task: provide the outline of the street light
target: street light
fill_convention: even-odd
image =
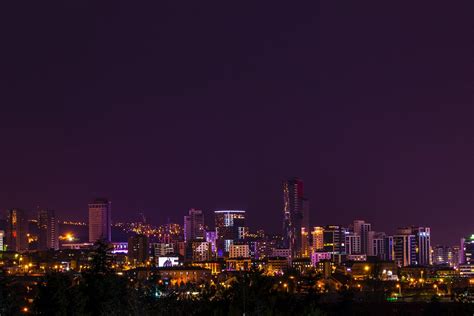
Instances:
[[[402,296],[401,289],[401,285],[400,284],[396,284],[396,288],[397,288],[399,292],[399,296],[401,297]]]

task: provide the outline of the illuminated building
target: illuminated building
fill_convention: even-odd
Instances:
[[[40,210],[38,213],[38,221],[39,237],[38,250],[47,250],[52,249],[57,250],[59,249],[58,226],[58,222],[54,210]]]
[[[162,280],[169,282],[173,286],[182,284],[206,282],[210,280],[211,276],[211,271],[203,268],[190,266],[188,267],[174,266],[172,267],[162,267],[158,268],[159,274]]]
[[[319,262],[323,260],[331,260],[331,253],[327,252],[313,252],[311,256],[311,261],[313,266],[316,267]]]
[[[224,254],[229,252],[230,245],[236,240],[242,239],[246,236],[244,235],[246,229],[245,222],[245,210],[219,210],[215,212],[215,226],[217,238],[217,248],[219,256],[223,256]]]
[[[250,252],[249,245],[247,244],[232,244],[231,246],[230,244],[229,254],[229,258],[250,258]]]
[[[310,253],[310,247],[309,242],[310,242],[309,238],[308,229],[304,227],[302,227],[301,230],[301,241],[302,239],[301,256],[304,257],[309,257]]]
[[[333,254],[345,254],[345,237],[348,233],[347,229],[343,227],[334,225],[330,225],[328,226],[324,226],[323,233],[323,252],[329,252]]]
[[[303,225],[307,225],[306,229],[309,230],[309,203],[304,197],[303,181],[297,178],[293,178],[283,182],[284,217],[283,226],[283,248],[287,248],[291,250],[291,257],[300,257],[302,254],[302,235],[301,233]]]
[[[289,266],[288,258],[284,257],[270,257],[266,259],[266,272],[270,275],[281,274],[287,271]]]
[[[19,209],[10,209],[7,212],[6,220],[7,218],[6,235],[6,244],[7,250],[20,252],[28,250],[28,242],[27,235],[28,231],[27,226],[28,225],[25,212]]]
[[[433,264],[436,265],[450,265],[453,260],[453,252],[451,247],[444,246],[440,245],[436,245],[433,249]]]
[[[130,261],[136,264],[143,264],[148,260],[149,256],[149,241],[147,236],[143,235],[136,235],[128,238],[128,257]]]
[[[312,233],[311,231],[312,237],[312,247],[314,251],[319,251],[323,250],[324,246],[324,228],[322,227],[314,227]]]
[[[398,231],[398,235],[413,235],[415,240],[415,259],[411,260],[412,264],[425,266],[427,265],[431,265],[432,261],[431,256],[430,227],[419,227],[411,226],[413,227],[399,228]]]
[[[169,254],[175,253],[175,249],[173,244],[169,243],[151,243],[151,245],[150,246],[153,257],[157,258],[155,257],[165,256]]]
[[[202,210],[190,209],[188,215],[184,216],[184,240],[187,241],[200,239],[203,240],[205,236],[204,217]]]
[[[264,258],[273,256],[273,248],[275,248],[276,242],[274,241],[269,241],[263,240],[265,241],[256,241],[255,250],[255,256],[254,254],[255,259],[264,259]]]
[[[217,236],[216,231],[206,231],[206,241],[210,243],[211,245],[211,249],[212,253],[217,253]]]
[[[250,270],[252,266],[251,259],[249,258],[228,258],[230,259],[226,259],[226,267],[228,271],[248,271]]]
[[[405,232],[402,234],[394,235],[393,238],[394,258],[393,258],[397,265],[402,267],[416,264],[416,255],[417,257],[416,248],[416,241],[415,236]]]
[[[465,238],[461,238],[461,258],[460,263],[463,264],[474,264],[474,234],[470,236]]]
[[[272,255],[272,257],[283,257],[288,259],[286,260],[290,260],[291,258],[291,250],[287,248],[273,248]]]
[[[370,230],[371,232],[371,224],[367,223],[363,220],[355,220],[353,223],[353,229],[354,233],[360,236],[361,240],[361,253],[366,254],[368,253],[368,234]]]
[[[345,252],[348,254],[361,254],[361,236],[355,233],[350,233],[345,235]]]
[[[111,241],[111,202],[105,199],[97,199],[88,205],[89,209],[89,242],[93,243],[100,239],[104,239],[107,241]]]
[[[376,257],[380,259],[383,259],[386,251],[385,248],[385,233],[372,231],[368,231],[368,241],[367,256],[372,256]]]
[[[412,227],[412,234],[415,235],[416,240],[417,252],[417,264],[425,266],[428,265],[432,265],[431,246],[430,227]]]
[[[213,259],[212,251],[212,247],[211,243],[203,241],[192,241],[190,242],[192,254],[191,255],[192,261],[208,261]]]
[[[4,251],[4,240],[5,232],[2,230],[0,230],[0,251]]]

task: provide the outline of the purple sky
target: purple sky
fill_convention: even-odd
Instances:
[[[456,243],[461,236],[474,232],[473,217],[474,206],[473,45],[472,9],[456,3],[438,5],[431,3],[335,3],[297,4],[218,2],[211,5],[197,0],[188,5],[173,1],[154,1],[147,5],[118,1],[103,3],[73,0],[60,7],[47,2],[17,3],[3,9],[2,30],[0,140],[1,145],[0,208],[19,207],[31,210],[37,205],[56,209],[62,215],[85,220],[87,203],[95,196],[107,196],[113,201],[114,220],[130,219],[139,209],[155,222],[165,222],[167,217],[180,222],[188,207],[201,208],[209,212],[218,208],[246,208],[250,225],[277,232],[281,230],[282,210],[281,180],[296,175],[304,179],[306,194],[311,201],[312,224],[347,224],[355,218],[368,219],[376,230],[391,232],[399,225],[431,225],[434,243]]]

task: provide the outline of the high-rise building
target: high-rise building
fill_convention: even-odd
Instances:
[[[353,231],[361,237],[361,253],[366,254],[368,254],[368,234],[370,230],[371,232],[371,224],[367,223],[363,220],[355,220],[353,223]]]
[[[417,254],[417,264],[425,266],[427,265],[431,265],[432,263],[431,247],[430,228],[428,227],[412,227],[412,234],[415,235],[416,240]]]
[[[184,216],[184,237],[185,241],[198,240],[204,240],[205,236],[204,216],[202,210],[190,209],[188,215]]]
[[[217,239],[216,241],[218,253],[219,256],[223,256],[224,254],[229,252],[230,246],[236,240],[245,238],[246,225],[245,224],[245,210],[219,210],[215,212],[215,223],[216,235]]]
[[[351,255],[360,254],[361,252],[361,236],[355,233],[350,233],[345,235],[345,250],[346,254]]]
[[[348,229],[341,226],[333,225],[323,226],[323,252],[328,252],[334,255],[345,254],[345,237],[348,233]]]
[[[473,235],[461,239],[461,245],[460,252],[461,250],[460,258],[460,264],[474,264],[474,234],[471,234]]]
[[[436,245],[433,249],[433,264],[436,265],[445,265],[452,266],[453,258],[453,251],[451,247],[449,247],[441,245]]]
[[[95,242],[100,239],[104,239],[110,242],[111,240],[111,202],[105,199],[97,199],[88,205],[89,207],[89,242]]]
[[[394,245],[393,236],[385,236],[384,239],[384,243],[383,247],[384,253],[383,251],[382,259],[386,261],[393,261],[395,260]]]
[[[424,266],[432,264],[431,247],[430,238],[430,227],[422,227],[412,226],[410,227],[398,228],[398,235],[411,235],[415,236],[415,257],[412,261],[412,264],[417,265],[422,265]]]
[[[313,251],[322,251],[324,247],[324,237],[323,239],[324,228],[319,226],[315,226],[317,227],[314,227],[312,233],[311,231],[312,237],[312,245]]]
[[[416,259],[417,255],[416,250],[416,239],[415,235],[408,234],[403,232],[403,234],[393,235],[394,260],[397,265],[402,267],[405,266],[416,265]]]
[[[368,231],[368,241],[367,256],[372,256],[376,257],[380,259],[384,259],[385,251],[385,233],[372,231]]]
[[[52,249],[57,250],[59,249],[58,228],[58,221],[55,215],[55,210],[39,210],[38,213],[38,221],[37,221],[39,233],[38,244],[38,250],[47,250]]]
[[[290,249],[292,257],[300,257],[302,254],[302,244],[303,246],[301,228],[307,226],[309,232],[309,201],[304,196],[303,180],[297,178],[293,178],[283,182],[284,213],[283,230],[283,247]]]
[[[0,230],[0,251],[4,251],[5,250],[4,247],[4,240],[5,232],[2,230]]]
[[[143,235],[137,235],[128,237],[128,259],[136,264],[143,264],[148,260],[149,256],[149,241],[147,236]]]
[[[25,212],[19,209],[11,209],[7,211],[6,220],[7,218],[6,235],[6,244],[7,250],[20,252],[28,250],[28,241],[27,237],[28,229],[28,224]]]

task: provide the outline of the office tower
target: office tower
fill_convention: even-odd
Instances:
[[[223,256],[224,254],[229,252],[230,245],[236,240],[243,238],[246,229],[245,220],[245,210],[219,210],[215,212],[215,225],[216,233],[217,241],[216,239],[218,254],[219,256]]]
[[[216,231],[206,231],[205,235],[206,237],[206,242],[209,242],[211,245],[211,250],[213,254],[217,253],[217,236]]]
[[[38,249],[41,250],[47,250],[52,249],[57,250],[59,249],[58,228],[58,221],[55,215],[55,210],[38,210],[38,221],[37,223],[39,232]]]
[[[402,267],[404,266],[415,265],[417,261],[416,260],[417,255],[416,250],[416,239],[415,235],[407,234],[405,231],[403,234],[393,235],[394,260],[397,265]]]
[[[4,251],[5,250],[4,247],[4,240],[5,232],[2,230],[0,230],[0,251]]]
[[[313,251],[322,251],[324,247],[324,242],[323,238],[324,228],[322,227],[316,226],[318,227],[314,227],[312,233],[312,245]]]
[[[411,235],[415,235],[415,247],[416,255],[413,264],[426,266],[427,265],[431,265],[432,261],[431,253],[430,232],[430,227],[419,227],[411,226],[413,227],[398,228],[399,234]]]
[[[474,264],[474,234],[470,236],[465,238],[461,238],[461,249],[460,247],[461,253],[460,264]]]
[[[345,250],[346,254],[352,255],[353,254],[360,254],[361,252],[361,236],[355,233],[350,233],[345,235]]]
[[[385,249],[385,233],[372,231],[368,231],[368,244],[367,255],[376,257],[380,259],[384,259]]]
[[[450,265],[451,267],[451,262],[453,262],[453,251],[451,247],[449,247],[441,245],[436,245],[433,249],[433,264],[436,265]]]
[[[353,223],[353,231],[361,237],[361,253],[366,254],[368,254],[368,232],[371,231],[371,224],[367,223],[363,220],[355,220]]]
[[[93,243],[100,239],[104,239],[110,242],[111,240],[111,202],[105,199],[97,199],[88,205],[89,207],[89,242]]]
[[[382,259],[386,261],[395,261],[394,246],[393,236],[385,236],[384,239],[384,244],[383,249],[384,247],[384,252],[382,256]]]
[[[205,236],[204,217],[202,210],[190,209],[188,215],[184,216],[184,241],[199,240],[203,240]]]
[[[341,226],[333,225],[323,226],[323,252],[328,252],[334,255],[339,254],[345,254],[345,237],[348,233],[347,229]]]
[[[137,235],[128,237],[128,256],[129,260],[136,264],[143,264],[148,260],[149,256],[149,241],[147,236],[143,235]]]
[[[11,209],[7,211],[6,244],[7,250],[11,251],[15,251],[19,252],[28,250],[28,241],[27,237],[28,229],[27,230],[28,224],[25,212],[19,209]]]
[[[457,245],[452,247],[452,255],[451,259],[449,263],[450,266],[456,268],[458,267],[460,263],[461,253],[461,249],[459,245]]]
[[[309,201],[304,198],[303,180],[297,178],[293,178],[283,182],[284,213],[283,232],[283,247],[290,249],[292,257],[300,257],[302,254],[302,241],[301,228],[307,225],[309,231]]]
[[[431,247],[430,228],[428,227],[411,227],[413,236],[414,234],[416,239],[417,255],[417,264],[425,266],[432,264]]]
[[[309,245],[310,240],[309,236],[308,229],[302,226],[301,231],[302,244],[301,251],[301,256],[304,257],[309,257],[310,255],[310,243]]]

